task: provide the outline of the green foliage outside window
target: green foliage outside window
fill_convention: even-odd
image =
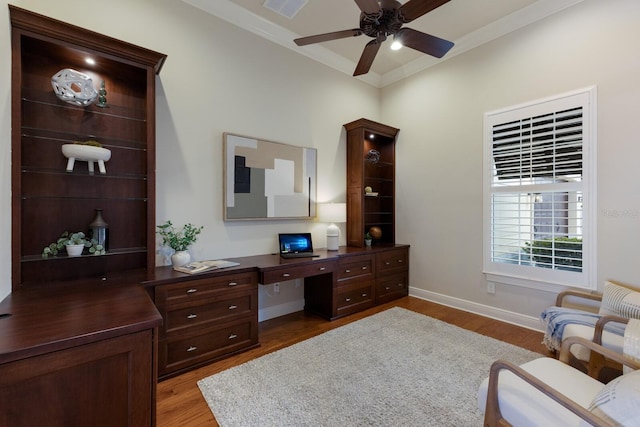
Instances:
[[[557,237],[553,239],[542,239],[531,242],[526,242],[523,249],[539,267],[566,269],[574,271],[582,271],[582,238]]]

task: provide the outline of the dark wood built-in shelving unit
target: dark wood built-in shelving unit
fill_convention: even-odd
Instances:
[[[155,395],[157,379],[157,333],[163,319],[140,282],[153,277],[155,270],[155,78],[166,56],[10,5],[12,47],[12,293],[0,302],[0,376],[1,426],[38,425],[59,426],[74,425],[155,426]],[[42,250],[64,232],[88,231],[97,209],[102,209],[111,233],[107,254],[71,257],[61,254],[43,259]],[[59,99],[52,87],[51,77],[67,67],[90,76],[96,90],[104,80],[107,93],[106,109],[96,105],[80,106]],[[62,144],[95,139],[112,152],[104,173],[89,173],[87,163],[78,161],[71,172],[67,172],[67,160],[61,151]],[[87,56],[95,60],[95,66],[85,63]]]
[[[379,227],[383,233],[378,243],[395,243],[395,149],[396,137],[399,129],[365,119],[360,119],[344,125],[347,133],[347,246],[364,247],[364,236],[371,227]],[[365,187],[371,187],[372,192],[367,195],[365,191]]]
[[[155,78],[165,59],[164,55],[10,6],[12,33],[12,289],[35,284],[92,279],[104,280],[123,272],[134,271],[143,276],[152,271],[155,263]],[[95,214],[95,209],[103,209],[105,219],[110,225],[110,245],[107,255],[72,258],[60,255],[46,259],[40,257],[44,247],[55,240],[65,231],[86,231]],[[58,99],[52,88],[51,77],[65,67],[90,75],[97,90],[103,80],[107,91],[107,108],[77,106]],[[72,172],[66,172],[66,160],[61,151],[62,144],[90,140],[98,141],[111,151],[106,174],[89,174],[86,162],[77,162]],[[89,56],[96,62],[90,66],[84,61]]]

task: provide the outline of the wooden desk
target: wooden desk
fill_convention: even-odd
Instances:
[[[331,320],[404,296],[408,294],[409,245],[381,245],[366,248],[340,247],[338,251],[317,250],[319,257],[284,259],[277,254],[260,255],[226,259],[237,262],[238,266],[192,275],[174,271],[170,266],[155,268],[155,279],[144,283],[165,321],[159,331],[159,378],[164,379],[216,360],[258,346],[258,286],[297,279],[305,279],[305,310]]]
[[[124,425],[148,426],[155,424],[155,386],[156,382],[155,335],[162,318],[144,290],[138,283],[129,285],[69,286],[15,291],[0,303],[0,314],[11,314],[0,318],[0,426]]]

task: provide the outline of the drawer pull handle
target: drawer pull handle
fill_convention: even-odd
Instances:
[[[367,266],[363,266],[362,269],[362,270],[366,270],[369,268]]]
[[[397,261],[398,263],[402,263],[405,261],[402,259],[398,259]]]
[[[232,310],[237,309],[237,305],[231,305],[227,308],[230,310]]]
[[[185,351],[190,352],[192,352],[198,349],[197,348],[196,346],[191,346]]]
[[[398,283],[397,286],[400,287],[404,287],[404,284],[402,283]]]
[[[351,298],[345,298],[345,302],[350,302],[351,300]]]
[[[197,314],[189,314],[187,317],[187,319],[193,319],[197,318]]]
[[[390,262],[385,262],[385,265],[388,265],[386,266],[390,265]]]
[[[196,293],[197,291],[197,289],[193,288],[191,288],[187,290],[186,293],[189,294]]]
[[[229,281],[228,286],[237,286],[238,283],[236,282],[230,282]]]
[[[345,273],[349,273],[352,271],[348,269],[347,270],[346,268]]]
[[[387,291],[391,289],[391,287],[387,286],[386,285],[385,290],[387,290]]]
[[[233,339],[237,338],[239,336],[236,334],[231,334],[228,339],[230,340]]]
[[[321,267],[320,266],[319,271],[325,271],[326,269],[326,267]]]
[[[363,297],[367,297],[367,293],[363,293],[362,296]]]
[[[284,273],[283,272],[282,277],[289,277],[292,276],[288,273]]]

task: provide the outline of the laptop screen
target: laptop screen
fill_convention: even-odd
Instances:
[[[312,242],[310,233],[280,233],[279,236],[280,253],[283,254],[290,253],[294,253],[313,252]]]

